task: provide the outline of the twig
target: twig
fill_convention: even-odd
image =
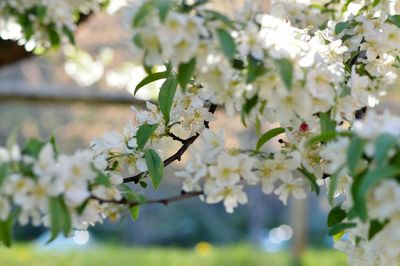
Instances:
[[[179,138],[182,145],[180,149],[174,154],[165,160],[164,161],[164,167],[168,166],[169,165],[175,161],[180,161],[182,156],[187,150],[196,140],[200,135],[199,133],[195,133],[197,134],[187,139],[182,139],[178,137],[176,138]],[[124,183],[134,182],[137,183],[144,177],[149,173],[146,172],[142,172],[134,176],[124,178]],[[213,104],[212,104],[209,109],[208,111],[211,113],[215,113],[217,106]],[[209,121],[204,121],[204,126],[209,129]]]
[[[133,207],[141,205],[161,204],[165,206],[166,206],[171,203],[180,201],[198,196],[203,195],[203,191],[193,191],[195,192],[190,192],[184,193],[184,192],[180,195],[167,198],[157,199],[151,199],[140,202],[138,201],[129,201],[124,198],[124,199],[117,201],[119,200],[106,200],[93,196],[90,198],[98,201],[101,203],[108,203],[126,205],[130,207]]]
[[[168,136],[172,138],[173,140],[181,142],[183,144],[186,140],[181,138],[170,132],[169,134],[168,132]]]

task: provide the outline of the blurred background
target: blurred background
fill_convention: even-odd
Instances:
[[[322,192],[321,198],[313,195],[303,201],[290,201],[286,208],[276,197],[263,195],[259,186],[248,190],[249,203],[236,209],[235,214],[227,214],[221,204],[207,205],[195,199],[165,206],[146,206],[142,208],[139,220],[134,223],[127,214],[114,224],[106,223],[90,229],[89,233],[77,234],[73,239],[60,239],[49,245],[44,244],[48,238],[44,229],[31,227],[15,228],[14,232],[19,244],[10,250],[0,247],[0,265],[211,265],[323,265],[347,265],[344,256],[332,250],[332,239],[327,236],[326,217],[329,207]],[[86,54],[71,48],[64,51],[55,51],[39,56],[20,53],[19,48],[0,40],[0,145],[4,145],[8,136],[17,130],[20,143],[33,136],[48,140],[53,133],[64,153],[88,147],[90,141],[109,131],[122,129],[131,116],[130,106],[144,108],[144,99],[152,96],[152,87],[142,89],[138,99],[133,97],[132,91],[144,75],[130,47],[131,36],[123,27],[125,16],[110,16],[104,12],[91,16],[80,25],[77,34],[77,44]],[[225,128],[229,147],[250,146],[257,140],[255,134],[242,126],[239,118],[229,122],[222,112],[217,112],[217,120],[210,125],[214,129]],[[182,166],[178,163],[167,169],[164,185],[157,193],[149,190],[147,196],[151,198],[175,195],[180,192],[181,184],[172,174]],[[236,1],[214,1],[218,7],[228,12],[234,12]],[[175,144],[171,142],[171,153]]]

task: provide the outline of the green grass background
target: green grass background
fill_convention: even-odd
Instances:
[[[147,248],[106,246],[87,249],[63,251],[43,248],[36,246],[25,246],[17,245],[10,249],[0,248],[0,266],[66,266],[127,266],[284,266],[291,265],[289,253],[284,252],[274,253],[269,253],[261,251],[247,245],[242,245],[226,247],[213,247],[210,253],[206,256],[202,256],[193,249],[161,248]],[[344,255],[332,250],[309,250],[304,254],[302,266],[347,266],[346,259]]]

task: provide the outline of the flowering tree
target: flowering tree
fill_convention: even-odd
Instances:
[[[285,205],[289,196],[299,199],[306,198],[308,191],[319,194],[322,186],[327,186],[327,196],[332,207],[328,217],[329,234],[334,236],[336,248],[347,253],[351,265],[398,265],[400,250],[399,226],[400,222],[400,141],[400,118],[388,113],[380,114],[366,108],[378,104],[379,98],[396,84],[400,58],[400,9],[398,1],[388,0],[277,1],[272,3],[271,14],[263,14],[251,0],[232,18],[208,7],[207,0],[187,1],[160,0],[128,1],[67,1],[39,0],[35,1],[7,0],[0,3],[2,38],[8,36],[28,48],[42,50],[74,42],[73,33],[80,15],[92,13],[102,8],[116,10],[134,6],[130,10],[133,49],[139,53],[148,76],[140,82],[135,91],[154,81],[163,80],[156,102],[148,102],[145,110],[132,109],[133,117],[123,130],[107,133],[92,142],[89,150],[80,150],[72,155],[61,154],[53,139],[46,143],[33,138],[21,149],[13,143],[0,150],[0,240],[8,247],[11,243],[11,228],[13,223],[49,226],[52,241],[60,233],[68,236],[72,229],[84,229],[105,219],[116,220],[121,212],[128,211],[137,220],[140,206],[147,204],[163,204],[194,197],[211,204],[221,202],[230,214],[240,204],[248,203],[244,187],[260,185],[265,194],[276,194]],[[244,127],[255,129],[260,136],[253,149],[226,149],[223,134],[213,132],[210,126],[217,108],[223,108],[229,116],[240,115]],[[163,199],[148,199],[127,183],[146,188],[149,181],[156,190],[162,184],[164,168],[178,160],[190,149],[193,157],[176,176],[183,180],[182,195]],[[165,155],[164,138],[180,142],[182,147],[169,157]],[[280,150],[267,153],[262,146],[277,135],[280,139]],[[6,30],[17,26],[20,34],[11,36]],[[195,150],[191,145],[198,140],[202,140],[201,150]],[[276,124],[280,126],[263,133],[266,124]]]

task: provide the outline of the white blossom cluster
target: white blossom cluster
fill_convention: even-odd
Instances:
[[[350,265],[398,265],[400,250],[400,235],[398,230],[400,211],[398,201],[400,198],[400,184],[394,173],[387,177],[383,171],[380,175],[376,176],[378,180],[369,190],[366,196],[366,206],[368,213],[368,220],[364,221],[357,219],[347,220],[350,222],[355,222],[356,227],[345,230],[344,236],[334,244],[336,248],[348,254]],[[400,145],[400,118],[392,115],[388,112],[379,115],[371,110],[363,121],[357,121],[354,125],[354,133],[366,141],[363,152],[367,157],[372,158],[377,154],[379,147],[383,144],[377,145],[377,139],[384,134],[392,136],[394,141],[393,145],[388,152],[386,160],[391,161],[397,156]],[[332,173],[340,169],[340,173],[335,177],[338,178],[335,193],[341,203],[341,208],[349,212],[353,206],[352,187],[355,179],[350,175],[346,163],[346,153],[349,148],[350,142],[348,138],[339,138],[338,140],[328,143],[321,154],[328,164],[327,172]],[[384,226],[371,237],[371,220]],[[385,135],[385,139],[389,138]],[[375,166],[377,170],[379,166]]]
[[[103,204],[91,197],[95,196],[105,200],[120,200],[121,196],[116,186],[121,181],[110,178],[111,183],[106,185],[98,180],[99,171],[93,163],[93,153],[89,150],[81,150],[72,155],[57,154],[52,144],[46,143],[40,150],[36,157],[23,151],[15,144],[9,149],[0,147],[0,163],[2,174],[0,190],[0,221],[7,221],[11,215],[16,215],[20,225],[25,225],[29,222],[35,226],[43,225],[50,227],[49,203],[51,199],[61,199],[66,208],[68,215],[72,217],[71,227],[78,229],[85,229],[90,225],[100,222],[106,217],[119,212],[115,207],[105,203]]]
[[[98,11],[101,5],[107,1],[101,0],[88,0],[84,1],[76,0],[67,0],[63,1],[51,0],[5,0],[0,2],[0,35],[2,39],[9,39],[17,41],[28,50],[32,50],[36,47],[42,47],[47,48],[59,42],[60,36],[66,34],[69,39],[71,33],[75,31],[77,21],[80,15],[88,15],[92,12]]]
[[[349,49],[345,59],[348,63],[347,64],[351,69],[351,76],[347,84],[352,89],[351,94],[356,96],[358,100],[355,104],[362,106],[373,105],[377,103],[381,95],[384,95],[389,88],[394,85],[398,78],[398,64],[400,32],[399,26],[394,23],[391,16],[400,10],[396,1],[381,1],[375,8],[372,4],[366,9],[362,4],[358,5],[360,10],[354,15],[350,16],[348,20],[339,24],[344,30],[338,29],[335,30],[339,38],[343,39],[343,44]]]
[[[383,13],[379,13],[374,17],[368,16],[367,10],[349,21],[349,25],[360,24],[359,20],[371,25],[369,34],[359,28],[363,25],[351,26],[337,36],[332,28],[311,33],[306,29],[295,28],[282,19],[260,14],[253,14],[253,19],[226,25],[226,21],[207,18],[207,10],[200,9],[188,14],[170,10],[163,23],[156,10],[151,11],[134,30],[137,49],[143,53],[145,65],[155,65],[170,62],[175,66],[186,64],[195,59],[197,63],[194,75],[196,79],[203,87],[202,91],[209,101],[224,105],[228,114],[232,115],[241,111],[243,106],[254,99],[256,104],[249,111],[247,118],[250,125],[258,119],[262,122],[279,122],[283,125],[288,125],[299,119],[305,121],[312,120],[314,114],[332,110],[332,116],[337,122],[352,121],[356,110],[378,103],[378,97],[385,94],[387,89],[393,84],[397,77],[395,57],[398,52],[396,38],[400,31],[398,27],[386,21],[387,16]],[[232,64],[232,59],[226,57],[219,41],[221,30],[231,35],[237,48],[234,58],[245,66],[244,70]],[[368,36],[374,34],[381,44],[375,46],[383,49],[381,53],[368,56],[372,51],[368,44]],[[290,79],[281,75],[289,65],[293,68]],[[356,37],[354,31],[361,32]],[[382,6],[380,3],[374,10]],[[391,43],[388,38],[394,39]]]
[[[150,175],[154,184],[154,162],[162,169],[166,158],[165,140],[170,139],[181,142],[184,149],[188,140],[193,142],[200,134],[203,140],[200,150],[192,149],[192,159],[176,175],[183,179],[183,191],[198,192],[206,203],[223,202],[227,212],[232,212],[241,204],[247,203],[246,186],[260,185],[265,194],[276,194],[285,205],[289,196],[299,199],[305,198],[308,186],[317,192],[325,177],[334,202],[340,203],[338,211],[345,227],[337,237],[337,248],[348,253],[351,265],[396,265],[400,258],[398,225],[400,221],[398,170],[396,165],[399,161],[400,118],[387,113],[380,115],[368,110],[365,120],[355,120],[355,112],[376,103],[397,80],[400,54],[400,18],[395,16],[399,8],[397,1],[274,1],[271,15],[259,13],[253,6],[246,6],[233,20],[200,4],[192,6],[173,1],[168,9],[158,1],[146,0],[137,4],[132,21],[135,51],[139,53],[149,74],[147,80],[165,80],[159,91],[158,104],[147,102],[145,111],[132,108],[133,118],[122,131],[113,131],[91,142],[92,151],[79,151],[71,156],[56,154],[51,144],[46,144],[36,156],[19,152],[18,148],[0,149],[0,166],[7,166],[0,190],[0,220],[6,220],[17,208],[20,223],[48,224],[49,200],[61,197],[73,217],[74,227],[79,228],[101,221],[103,217],[117,217],[121,203],[129,198],[121,192],[124,175],[136,176],[141,185],[146,175]],[[273,136],[281,135],[279,151],[267,152],[260,148],[265,142],[258,143],[255,150],[228,149],[225,145],[223,133],[216,134],[208,128],[208,122],[215,120],[210,107],[223,104],[228,115],[241,115],[244,124],[260,128],[267,123],[280,124]],[[8,1],[0,4],[0,10],[7,8],[21,12],[33,5],[45,5],[51,8],[54,3],[39,1]],[[89,1],[83,5],[79,1],[65,2],[84,14],[103,1]],[[82,72],[71,51],[70,70],[75,74]],[[365,214],[359,194],[357,189],[366,189]],[[151,150],[161,157],[150,162],[145,153]],[[364,184],[374,173],[379,182]],[[59,20],[58,30],[65,26],[73,27],[64,20]],[[155,68],[164,65],[165,71],[154,73]],[[85,63],[90,66],[93,61],[90,57]],[[354,158],[349,157],[350,152],[355,152]]]
[[[366,7],[373,7],[376,11],[381,10],[387,13],[394,14],[400,11],[398,1],[394,0],[379,1],[379,3],[374,3],[374,1],[368,0],[352,0],[354,1],[340,0],[333,1],[327,0],[273,0],[271,7],[271,14],[277,17],[289,20],[293,26],[300,28],[310,28],[311,31],[315,31],[319,29],[322,29],[332,24],[332,20],[336,21],[336,22],[348,19],[355,16]]]
[[[202,134],[201,150],[192,149],[192,158],[188,163],[183,170],[176,173],[178,177],[183,178],[183,190],[187,192],[203,190],[204,194],[204,198],[206,202],[211,204],[223,201],[225,207],[227,212],[232,213],[239,204],[246,204],[248,199],[244,189],[246,185],[262,185],[262,191],[266,194],[270,194],[274,192],[285,205],[289,196],[292,196],[297,199],[304,199],[306,196],[305,189],[306,184],[304,179],[294,175],[293,172],[300,167],[300,154],[297,152],[288,153],[280,152],[273,154],[260,154],[260,156],[251,156],[249,152],[232,149],[233,150],[227,150],[224,143],[224,137],[223,132],[216,134],[209,129],[205,129]]]
[[[190,137],[202,132],[205,127],[204,122],[214,120],[213,114],[206,108],[204,99],[197,94],[198,89],[195,87],[189,87],[185,93],[177,91],[172,106],[169,123],[167,124],[158,106],[150,102],[146,103],[148,109],[142,110],[138,110],[132,106],[133,117],[121,132],[114,131],[106,134],[101,138],[94,140],[91,145],[96,154],[96,162],[103,167],[99,169],[105,169],[110,168],[115,176],[122,180],[122,175],[127,173],[133,175],[146,171],[147,167],[144,158],[144,148],[151,148],[159,152],[162,158],[166,147],[164,140],[170,137],[169,133],[174,133],[184,137]],[[152,125],[156,127],[154,131],[147,142],[145,147],[138,148],[137,135],[139,128],[144,125]]]

